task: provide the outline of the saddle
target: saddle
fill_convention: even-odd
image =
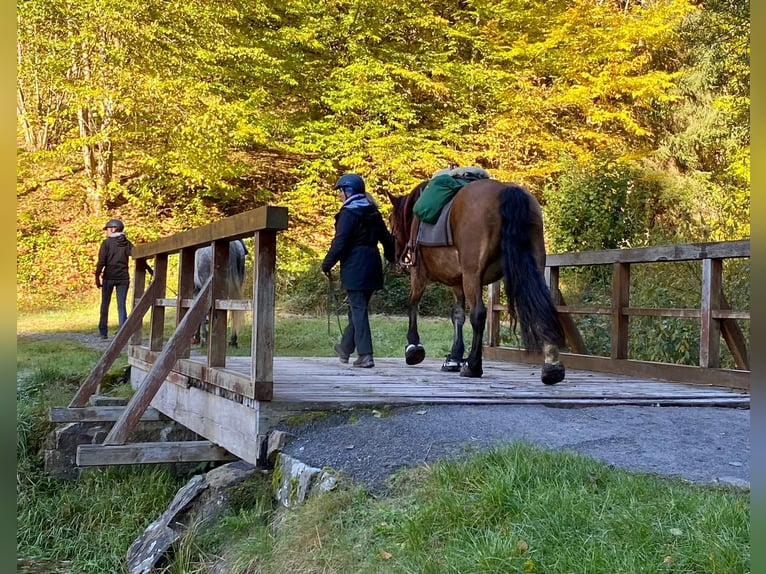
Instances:
[[[489,174],[483,168],[470,166],[437,171],[423,190],[420,196],[413,206],[413,212],[419,222],[417,232],[413,235],[400,263],[407,268],[417,265],[417,249],[418,245],[437,246],[447,246],[454,245],[449,224],[449,215],[456,195],[460,189],[472,181],[479,179],[489,179]]]

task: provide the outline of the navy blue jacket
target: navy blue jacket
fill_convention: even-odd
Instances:
[[[340,261],[340,280],[342,289],[347,290],[375,291],[383,287],[383,272],[378,243],[383,246],[385,259],[393,263],[395,256],[394,241],[385,224],[381,215],[376,206],[370,203],[364,195],[359,194],[350,197],[335,216],[335,236],[321,266],[322,272],[327,273]]]

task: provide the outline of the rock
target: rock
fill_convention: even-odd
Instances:
[[[183,535],[192,521],[198,524],[215,520],[226,508],[235,489],[254,473],[258,469],[243,461],[237,461],[216,468],[203,475],[196,475],[183,487],[179,490],[168,508],[160,517],[150,524],[141,536],[133,542],[127,553],[127,565],[129,574],[148,574]]]
[[[273,465],[275,463],[277,456],[293,435],[287,432],[279,430],[274,430],[269,433],[267,443],[266,458],[269,464]]]
[[[310,491],[314,488],[321,492],[331,490],[337,485],[337,479],[328,473],[318,468],[311,467],[300,461],[284,454],[279,453],[274,473],[277,473],[278,483],[275,495],[278,503],[285,508],[290,508],[303,503],[306,499]]]

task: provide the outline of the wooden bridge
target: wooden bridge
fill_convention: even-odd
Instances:
[[[359,406],[450,403],[541,404],[563,406],[612,405],[691,405],[749,407],[749,370],[748,341],[736,321],[750,319],[749,310],[731,310],[723,288],[723,265],[725,261],[749,257],[749,240],[555,255],[549,256],[546,277],[559,309],[570,353],[561,353],[568,372],[564,381],[551,387],[540,384],[540,355],[500,346],[500,318],[503,308],[498,284],[491,286],[484,372],[482,379],[468,379],[440,371],[441,361],[427,360],[418,366],[407,366],[402,358],[376,358],[376,367],[360,371],[333,358],[274,357],[276,240],[278,232],[287,228],[287,209],[267,206],[134,248],[134,302],[130,316],[66,409],[57,409],[55,421],[115,420],[102,444],[78,447],[77,465],[93,465],[226,459],[234,456],[255,464],[262,463],[266,433],[282,418],[299,411]],[[629,320],[634,316],[679,317],[699,320],[700,364],[692,366],[631,360],[628,345]],[[700,306],[693,309],[651,309],[630,307],[630,281],[631,265],[699,260],[701,267]],[[612,304],[601,307],[567,306],[559,289],[560,269],[587,265],[612,266]],[[252,298],[234,301],[226,296],[224,279],[230,239],[254,237]],[[135,394],[124,409],[90,407],[88,403],[106,372],[126,346]],[[130,436],[140,420],[156,417],[160,412],[199,434],[205,440],[170,443],[130,443]],[[590,355],[573,317],[578,314],[605,315],[611,319],[611,356]],[[228,311],[244,310],[252,313],[252,345],[250,357],[227,356],[226,331]],[[213,245],[212,277],[195,297],[193,286],[194,251],[205,245]],[[208,313],[210,318],[210,336],[205,355],[191,354],[191,334]],[[167,298],[169,258],[177,258],[178,286],[175,298]],[[722,338],[735,362],[734,368],[720,368]],[[167,308],[175,308],[172,334],[166,336]],[[144,319],[148,312],[148,338],[144,333]],[[151,281],[147,284],[151,259],[154,267]]]

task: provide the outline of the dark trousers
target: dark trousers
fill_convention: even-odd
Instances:
[[[369,301],[373,293],[372,291],[347,291],[347,297],[349,305],[348,318],[348,324],[343,332],[340,344],[342,349],[350,355],[356,350],[358,355],[373,354],[373,348],[368,313],[368,307]]]
[[[103,336],[107,336],[107,330],[109,309],[113,291],[115,291],[118,311],[119,326],[121,327],[127,321],[127,310],[126,303],[129,286],[129,282],[109,280],[102,281],[102,294],[100,311],[99,330],[99,334]]]

